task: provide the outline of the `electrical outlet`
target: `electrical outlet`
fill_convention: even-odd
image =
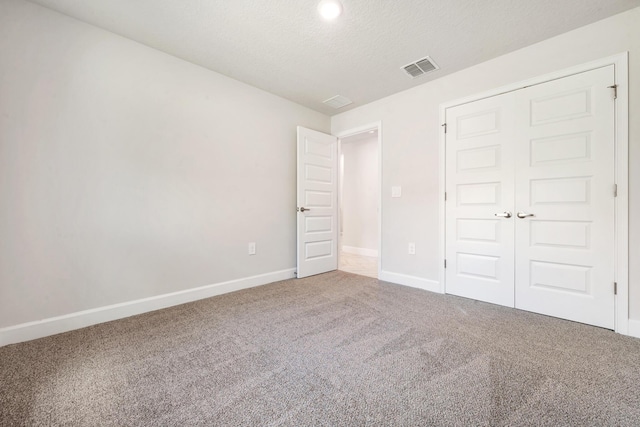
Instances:
[[[255,255],[256,253],[256,243],[254,242],[250,242],[248,245],[248,254],[251,255]]]
[[[415,243],[412,242],[408,244],[408,254],[411,255],[415,255],[416,253]]]

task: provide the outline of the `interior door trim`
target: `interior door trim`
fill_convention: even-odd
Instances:
[[[439,110],[439,124],[442,125],[439,138],[439,253],[441,261],[439,274],[440,292],[444,294],[446,289],[445,276],[445,248],[446,242],[445,227],[446,223],[445,206],[446,171],[445,166],[445,136],[446,128],[445,124],[446,110],[452,107],[513,91],[607,66],[614,65],[615,86],[617,84],[617,97],[614,109],[615,145],[615,177],[617,188],[617,196],[615,200],[615,261],[614,280],[617,285],[614,310],[615,322],[615,332],[629,336],[629,241],[628,162],[628,153],[629,137],[628,133],[629,117],[628,72],[628,51],[622,53],[516,83],[441,104]]]

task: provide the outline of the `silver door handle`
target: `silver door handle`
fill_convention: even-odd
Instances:
[[[497,217],[511,218],[512,215],[510,211],[506,211],[502,213],[499,213],[493,214]]]
[[[310,211],[312,209],[308,208],[302,207],[298,209],[300,212]]]
[[[518,212],[516,215],[517,215],[517,217],[522,219],[523,218],[530,217],[534,217],[535,215],[531,213]]]

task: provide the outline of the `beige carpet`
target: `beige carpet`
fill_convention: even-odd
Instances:
[[[457,425],[510,426],[527,425],[640,426],[640,340],[618,335],[610,331],[456,297],[439,295],[341,272],[335,272],[305,279],[285,281],[17,345],[0,348],[0,426],[64,425],[73,426],[255,426],[379,426]]]

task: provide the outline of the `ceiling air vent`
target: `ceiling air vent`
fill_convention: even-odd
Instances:
[[[435,70],[440,69],[433,61],[429,56],[412,63],[404,66],[403,68],[406,73],[413,78],[418,77]]]
[[[349,99],[345,97],[340,95],[337,95],[324,101],[322,102],[325,104],[336,109],[342,108],[343,107],[352,103],[353,102]]]

